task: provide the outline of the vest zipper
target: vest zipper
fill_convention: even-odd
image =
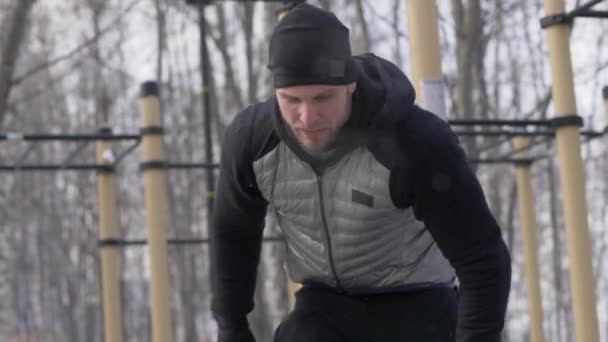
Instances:
[[[341,285],[340,280],[337,274],[333,258],[332,246],[330,234],[327,222],[324,208],[323,191],[323,184],[321,175],[317,175],[317,186],[319,194],[319,198],[320,212],[324,230],[326,235],[327,241],[328,255],[330,267],[336,283],[337,290],[340,292],[345,292]]]

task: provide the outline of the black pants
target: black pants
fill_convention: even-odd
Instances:
[[[433,288],[398,294],[381,294],[366,296],[354,296],[342,295],[328,289],[312,288],[303,287],[296,294],[296,303],[294,311],[280,324],[275,333],[274,342],[443,342],[454,341],[457,310],[457,296],[455,290],[450,288]]]

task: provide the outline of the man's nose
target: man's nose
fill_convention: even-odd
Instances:
[[[315,106],[309,103],[302,103],[301,107],[300,108],[300,119],[303,124],[307,127],[311,127],[315,125],[319,118],[319,116],[315,107]]]

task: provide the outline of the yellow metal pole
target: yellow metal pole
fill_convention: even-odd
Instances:
[[[567,246],[570,269],[570,281],[572,293],[576,341],[595,342],[599,341],[599,332],[596,305],[595,287],[592,269],[591,250],[587,217],[585,182],[581,153],[580,134],[579,127],[575,125],[565,125],[557,128],[556,138],[559,163],[560,167],[560,182],[563,195],[564,214],[566,227]],[[577,114],[576,108],[569,41],[569,33],[570,25],[566,22],[560,22],[546,27],[546,36],[548,40],[548,48],[552,80],[552,92],[556,118],[564,118]],[[545,16],[563,14],[565,10],[564,0],[544,0],[544,6]]]
[[[105,246],[100,249],[101,267],[101,281],[103,301],[104,342],[122,342],[122,318],[120,302],[120,287],[119,266],[120,250],[115,247]],[[97,193],[99,221],[99,240],[118,238],[115,181],[115,175],[112,166],[113,160],[112,147],[109,140],[99,140],[96,144],[96,162],[100,165],[108,165],[108,169],[97,171]],[[102,128],[98,133],[111,136],[112,132],[110,128]]]
[[[447,118],[445,107],[445,101],[442,72],[441,67],[441,57],[438,28],[438,18],[436,2],[433,0],[406,0],[407,7],[408,29],[410,40],[411,67],[412,67],[411,77],[417,96],[417,100],[419,105],[428,110],[445,119]]]
[[[538,251],[537,236],[537,230],[533,196],[530,173],[530,164],[517,164],[516,169],[517,190],[520,218],[522,230],[522,236],[525,261],[526,283],[529,309],[530,323],[530,342],[544,342],[542,306],[541,301],[537,249]],[[528,140],[521,137],[514,138],[514,146],[516,150],[522,150],[528,144]],[[527,152],[521,151],[516,155],[520,158],[527,158]]]
[[[168,275],[166,233],[165,229],[166,221],[167,196],[166,191],[163,148],[160,114],[160,107],[158,87],[157,82],[145,82],[141,88],[141,95],[139,103],[140,117],[142,129],[142,146],[143,150],[142,165],[144,182],[146,217],[150,270],[150,291],[152,330],[152,342],[168,342],[172,341],[168,286]]]

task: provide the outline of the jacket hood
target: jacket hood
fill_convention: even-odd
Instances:
[[[358,68],[357,89],[353,96],[353,108],[352,119],[366,122],[374,126],[380,126],[391,125],[395,120],[404,115],[413,107],[415,99],[415,91],[410,81],[404,73],[395,65],[387,60],[370,53],[353,57]]]

